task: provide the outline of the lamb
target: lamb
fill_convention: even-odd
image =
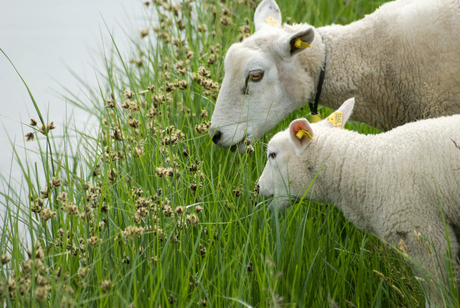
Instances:
[[[272,205],[284,208],[289,205],[291,199],[301,198],[311,184],[306,196],[312,200],[332,204],[342,211],[345,217],[358,228],[373,233],[396,246],[402,241],[407,247],[408,255],[420,263],[441,281],[445,271],[437,266],[437,262],[426,246],[426,240],[421,240],[420,234],[428,239],[435,251],[442,255],[447,251],[446,231],[448,232],[452,254],[455,258],[459,251],[460,219],[460,151],[456,143],[460,141],[460,115],[423,120],[407,124],[378,135],[365,135],[342,129],[352,112],[355,99],[350,99],[328,118],[312,125],[305,119],[294,120],[287,130],[277,133],[270,141],[267,148],[268,161],[258,182],[260,195],[266,198],[273,197]],[[425,273],[414,266],[417,275],[423,277]],[[447,225],[445,231],[440,205]]]
[[[228,50],[225,60],[225,75],[212,117],[209,133],[215,143],[221,147],[230,147],[241,152],[245,150],[245,138],[253,141],[259,138],[293,111],[318,96],[320,104],[335,109],[348,98],[355,97],[357,107],[352,118],[385,131],[403,124],[420,119],[460,113],[460,4],[459,0],[398,0],[384,4],[373,13],[360,20],[345,26],[333,25],[317,28],[304,24],[281,26],[281,14],[278,6],[274,0],[264,0],[259,5],[254,15],[255,33],[240,43],[233,44]],[[324,67],[324,80],[321,87],[320,76]]]

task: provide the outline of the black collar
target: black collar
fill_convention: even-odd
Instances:
[[[323,83],[324,79],[326,63],[326,58],[325,58],[320,74],[315,98],[314,103],[310,102],[309,105],[310,107],[311,115],[314,115],[318,114],[318,104],[321,93]]]

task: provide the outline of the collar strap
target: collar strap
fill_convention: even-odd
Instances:
[[[320,73],[319,79],[317,87],[315,99],[313,104],[311,101],[309,104],[311,113],[311,115],[318,115],[318,105],[324,79],[326,61],[324,61],[324,63]]]
[[[315,123],[320,121],[321,119],[320,115],[318,113],[318,105],[321,93],[323,83],[324,79],[326,64],[326,53],[325,55],[324,61],[323,63],[320,74],[316,92],[314,103],[310,102],[309,104],[311,113],[310,115],[311,123]]]

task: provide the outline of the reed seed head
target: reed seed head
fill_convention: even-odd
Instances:
[[[8,263],[9,263],[10,259],[6,254],[3,254],[1,257],[2,266]]]
[[[30,132],[25,135],[26,141],[34,141],[35,136],[34,136],[33,132]]]

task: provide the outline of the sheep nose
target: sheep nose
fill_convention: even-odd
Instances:
[[[212,136],[212,141],[216,144],[220,141],[222,134],[220,131],[216,131],[214,134],[213,138]]]

